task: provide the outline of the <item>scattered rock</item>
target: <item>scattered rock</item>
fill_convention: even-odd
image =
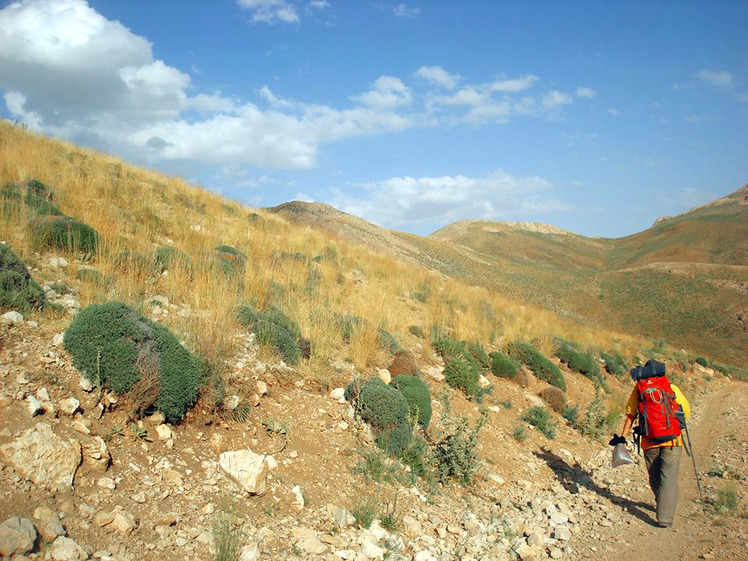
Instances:
[[[54,561],[84,561],[89,559],[89,555],[84,548],[83,548],[73,540],[64,536],[60,536],[55,539],[49,552]]]
[[[334,400],[341,404],[343,404],[346,402],[344,397],[345,389],[341,387],[342,388],[337,388],[331,391],[329,395]]]
[[[5,313],[0,316],[0,324],[12,325],[21,324],[24,322],[24,316],[18,312],[11,311],[6,313]]]
[[[164,424],[158,424],[155,429],[160,440],[170,440],[173,436],[173,431],[168,425]]]
[[[28,395],[26,398],[28,405],[29,412],[32,417],[44,412],[44,408],[40,400],[36,397],[32,395]]]
[[[37,522],[36,527],[40,535],[47,541],[54,541],[57,537],[65,535],[65,530],[57,513],[45,505],[35,509],[33,514],[34,518]]]
[[[61,412],[71,416],[75,414],[79,410],[80,406],[80,402],[77,398],[69,397],[71,398],[64,399],[59,402],[59,408]]]

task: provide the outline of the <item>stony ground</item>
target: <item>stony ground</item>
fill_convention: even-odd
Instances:
[[[245,419],[195,412],[177,427],[152,417],[133,425],[122,402],[86,386],[61,347],[59,333],[68,321],[42,315],[0,329],[0,523],[17,516],[0,529],[0,551],[12,540],[21,540],[30,523],[39,536],[26,559],[194,560],[219,558],[220,548],[234,538],[242,548],[241,559],[406,559],[425,560],[596,559],[747,559],[748,521],[741,498],[746,496],[748,451],[748,385],[698,372],[691,429],[706,504],[701,503],[689,459],[681,467],[681,496],[675,528],[663,530],[653,526],[652,498],[647,486],[643,463],[611,470],[609,448],[562,424],[552,441],[527,427],[529,438],[522,443],[511,437],[521,411],[537,403],[537,381],[525,389],[493,377],[494,392],[487,401],[489,421],[481,433],[480,454],[483,460],[472,487],[437,486],[372,480],[379,470],[369,432],[352,418],[348,404],[307,384],[282,364],[262,362],[249,336],[242,342],[240,355],[232,358],[232,384],[246,387],[251,398]],[[248,449],[264,456],[269,464],[264,493],[252,496],[218,464],[223,452]],[[454,413],[478,418],[477,405],[452,393]],[[439,363],[424,365],[434,397],[447,387],[439,379]],[[718,512],[714,504],[733,489],[739,506]],[[350,513],[361,515],[368,509],[380,518],[365,530]],[[589,395],[588,380],[577,381],[568,373],[577,395]],[[437,420],[444,406],[435,398]]]

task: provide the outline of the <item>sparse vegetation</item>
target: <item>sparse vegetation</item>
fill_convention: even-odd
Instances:
[[[259,312],[246,305],[242,305],[237,308],[237,318],[239,323],[254,331],[260,344],[269,346],[279,351],[288,364],[295,365],[299,363],[303,352],[297,343],[301,335],[298,325],[279,310],[273,309],[267,312]]]
[[[434,464],[437,478],[440,482],[444,483],[451,479],[457,480],[460,484],[465,485],[470,483],[479,466],[479,457],[477,453],[478,437],[481,430],[488,418],[487,410],[481,410],[481,414],[472,427],[467,417],[456,418],[452,415],[451,404],[448,396],[443,396],[443,407],[439,425],[435,433]]]
[[[78,252],[91,255],[96,253],[100,240],[99,234],[88,225],[68,217],[60,216],[40,216],[32,221],[29,225],[31,239],[33,247],[39,250],[53,249],[70,252]]]
[[[556,356],[572,370],[583,374],[592,380],[596,386],[605,387],[605,384],[600,367],[591,355],[575,350],[571,344],[563,342],[556,351]]]
[[[625,357],[618,352],[610,353],[602,352],[601,357],[605,364],[605,370],[610,374],[614,375],[618,378],[624,377],[628,371],[628,366]]]
[[[529,437],[529,436],[525,427],[521,425],[516,425],[512,433],[512,437],[520,443],[526,441]]]
[[[556,413],[562,413],[566,405],[566,397],[563,391],[551,385],[550,387],[546,388],[540,392],[540,396]]]

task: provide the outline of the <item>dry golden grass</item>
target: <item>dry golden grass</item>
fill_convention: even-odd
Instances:
[[[410,325],[419,325],[429,338],[435,325],[443,327],[453,337],[496,348],[516,339],[532,340],[544,353],[551,354],[553,336],[574,340],[587,347],[622,351],[629,355],[642,344],[634,339],[574,325],[546,311],[518,304],[488,290],[464,285],[419,267],[407,265],[359,246],[354,246],[307,228],[294,227],[277,216],[229,202],[206,190],[191,186],[182,180],[132,166],[118,159],[24,131],[0,122],[0,185],[33,177],[47,184],[57,195],[61,211],[95,228],[105,240],[91,264],[113,278],[111,286],[95,286],[79,283],[78,293],[82,305],[116,299],[145,310],[146,299],[159,293],[190,312],[188,318],[172,313],[161,320],[211,362],[219,363],[233,353],[233,334],[239,329],[234,312],[237,303],[247,303],[261,310],[273,304],[298,323],[304,336],[313,341],[308,375],[327,380],[334,376],[329,366],[333,357],[348,357],[359,371],[371,366],[382,366],[387,357],[379,346],[379,328],[386,330],[407,346],[417,341],[408,331]],[[115,266],[121,251],[138,252],[150,258],[157,247],[167,245],[184,250],[192,260],[191,270],[175,268],[160,276]],[[0,217],[0,234],[22,257],[32,254],[23,220],[7,222]],[[232,275],[221,270],[215,249],[219,245],[231,245],[247,256],[245,268]],[[349,314],[364,320],[352,330],[349,346],[344,345],[337,317]],[[411,296],[426,284],[432,289],[424,303]]]

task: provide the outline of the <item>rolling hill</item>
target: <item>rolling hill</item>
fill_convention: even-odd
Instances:
[[[502,223],[473,220],[454,223],[426,237],[390,231],[322,204],[294,202],[268,209],[295,223],[302,223],[409,262],[416,262],[447,275],[550,310],[561,316],[591,326],[637,334],[662,345],[663,341],[723,360],[745,364],[748,360],[748,184],[730,195],[677,216],[660,219],[650,229],[621,239],[588,238],[547,225],[528,223]]]

